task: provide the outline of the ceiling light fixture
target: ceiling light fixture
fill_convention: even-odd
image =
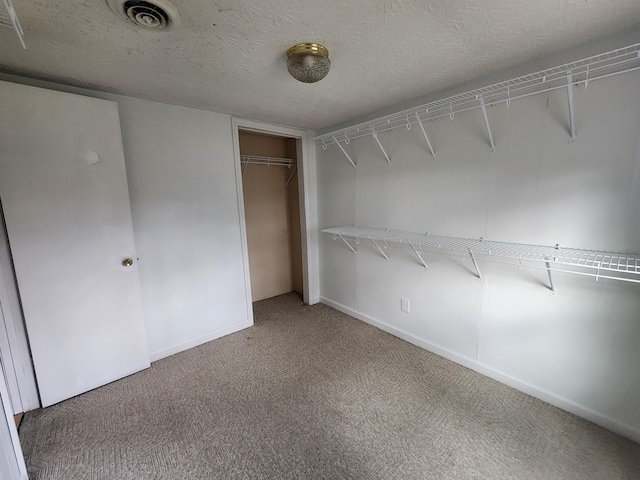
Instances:
[[[287,52],[287,67],[289,72],[296,80],[306,83],[314,83],[325,77],[329,71],[331,62],[328,57],[328,51],[324,46],[313,43],[303,43],[291,47]]]

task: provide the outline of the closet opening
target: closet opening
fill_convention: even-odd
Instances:
[[[261,300],[296,291],[303,298],[304,292],[303,260],[298,159],[298,145],[299,139],[260,132],[238,129],[238,138],[241,169],[251,294],[252,303]]]

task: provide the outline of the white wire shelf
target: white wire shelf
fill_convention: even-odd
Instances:
[[[18,17],[12,4],[11,0],[2,0],[4,11],[0,7],[0,27],[8,28],[13,29],[17,36],[23,48],[26,49],[26,46],[23,38],[24,34],[23,30],[19,21]]]
[[[290,168],[294,166],[294,162],[293,159],[273,157],[262,156],[248,155],[241,155],[240,157],[242,165],[249,164],[257,164],[279,166],[285,166]]]
[[[240,155],[243,175],[248,164],[253,164],[273,166],[284,166],[288,168],[293,168],[291,173],[286,182],[287,187],[292,179],[297,169],[296,163],[293,159],[274,157],[263,156],[247,155]]]
[[[343,149],[341,143],[347,143],[358,138],[371,135],[377,140],[377,133],[402,127],[411,128],[413,124],[418,124],[424,135],[432,155],[435,154],[421,122],[447,116],[452,119],[458,113],[478,108],[482,109],[490,144],[493,150],[494,145],[486,112],[485,105],[495,105],[503,102],[509,105],[511,101],[525,97],[561,88],[568,88],[571,122],[570,129],[571,137],[575,138],[575,128],[573,118],[572,86],[582,85],[587,89],[589,82],[640,69],[640,43],[605,53],[469,91],[435,101],[315,137],[317,144],[325,149],[332,144],[338,145],[355,168],[355,164]],[[378,142],[388,162],[390,160],[379,141]]]
[[[363,240],[371,241],[374,247],[388,260],[386,252],[389,244],[400,244],[410,246],[423,265],[428,268],[422,256],[423,248],[446,254],[463,254],[463,258],[469,258],[473,261],[478,277],[482,278],[477,262],[478,257],[491,262],[512,264],[519,267],[539,268],[549,271],[550,288],[555,291],[550,272],[562,272],[590,276],[596,279],[603,278],[640,283],[640,254],[599,251],[551,246],[526,244],[479,239],[452,237],[367,227],[341,226],[322,230],[336,239],[340,238],[355,254],[355,249],[346,239],[354,239],[357,246]]]

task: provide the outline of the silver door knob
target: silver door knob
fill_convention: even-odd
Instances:
[[[122,265],[126,267],[132,266],[133,264],[133,259],[129,257],[126,258],[122,260]]]

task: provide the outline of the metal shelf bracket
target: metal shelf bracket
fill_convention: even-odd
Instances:
[[[337,234],[337,238],[338,236],[347,246],[355,255],[356,251],[347,241],[341,234]],[[335,236],[334,239],[336,238]]]
[[[584,84],[584,89],[587,90],[589,81],[589,65],[587,65],[586,70]]]
[[[371,133],[373,137],[376,141],[380,148],[384,156],[388,163],[392,163],[384,148],[379,139],[376,131],[374,127],[372,125],[371,128]]]
[[[354,168],[356,168],[356,164],[354,162],[348,154],[344,148],[339,142],[334,135],[333,137],[332,137],[334,141],[338,146],[342,152]]]
[[[487,115],[485,103],[482,95],[478,95],[479,102],[488,136],[492,152],[493,150],[494,152],[495,146]]]
[[[556,292],[552,276],[552,269],[550,264],[549,257],[546,257],[546,261],[545,263],[548,274],[550,287],[551,291],[555,293]]]
[[[417,123],[419,126],[424,136],[430,151],[433,158],[435,158],[435,153],[428,137],[425,129],[421,121],[418,113],[415,114],[415,115]]]
[[[423,266],[428,269],[429,268],[422,256],[422,249],[421,249],[418,251],[414,245],[413,243],[409,243],[409,244],[416,255],[419,259]]]
[[[286,186],[290,186],[289,185],[293,177],[297,170],[297,165],[293,167],[293,170],[289,176],[286,182]]]
[[[482,275],[481,273],[475,257],[472,251],[469,247],[468,252],[476,270],[478,278],[481,279],[482,279]]]
[[[570,138],[572,142],[576,137],[576,132],[574,110],[573,85],[573,79],[572,72],[568,70],[567,75],[567,84],[569,116],[570,128]],[[585,86],[587,84],[585,80]]]
[[[371,238],[370,239],[374,245],[383,257],[387,260],[389,260],[388,256],[385,253],[376,242],[375,239]],[[385,241],[385,250],[387,247],[387,245]]]

